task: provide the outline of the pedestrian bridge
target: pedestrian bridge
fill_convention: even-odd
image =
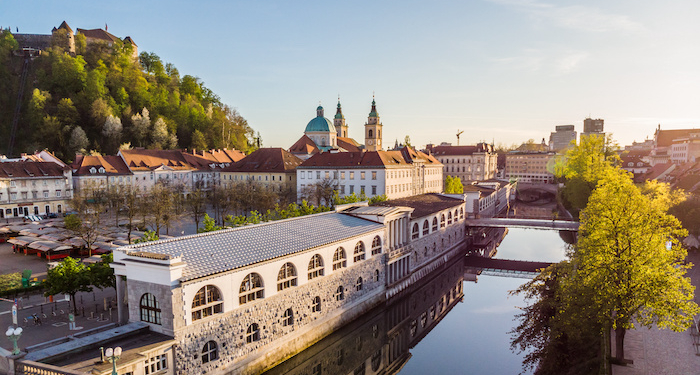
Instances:
[[[467,226],[474,227],[499,227],[522,228],[544,229],[557,230],[578,231],[579,226],[579,222],[574,221],[556,220],[532,219],[502,218],[481,218],[477,219],[469,219],[465,220]]]
[[[531,278],[539,274],[541,270],[553,264],[548,262],[525,261],[493,258],[477,256],[467,256],[465,260],[465,268],[479,271],[483,274],[497,276],[502,276],[524,278]]]

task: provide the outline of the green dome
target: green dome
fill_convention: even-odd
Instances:
[[[323,107],[319,106],[317,109],[317,116],[308,123],[306,127],[305,132],[327,132],[336,133],[336,129],[331,121],[323,116]]]

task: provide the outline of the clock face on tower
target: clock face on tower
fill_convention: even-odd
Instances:
[[[368,140],[367,144],[368,142],[368,145],[373,145],[373,140]]]

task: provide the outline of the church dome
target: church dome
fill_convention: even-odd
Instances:
[[[324,117],[323,112],[323,107],[319,106],[317,109],[317,116],[308,123],[306,127],[305,132],[327,132],[336,133],[336,130],[332,122],[328,119]]]

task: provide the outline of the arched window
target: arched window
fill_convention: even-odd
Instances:
[[[456,224],[458,217],[458,211],[459,210],[455,209],[454,214],[454,221]]]
[[[223,303],[219,289],[212,285],[206,285],[197,292],[192,303],[192,319],[193,321],[223,312]]]
[[[420,234],[419,229],[419,227],[417,223],[414,223],[412,230],[412,239],[418,239]]]
[[[363,287],[363,281],[362,277],[359,277],[356,281],[356,291],[361,291]]]
[[[259,274],[255,273],[249,273],[243,280],[240,287],[239,294],[239,304],[243,304],[259,299],[264,298],[264,288],[263,284],[262,279]]]
[[[380,278],[380,273],[378,269],[375,269],[375,281],[378,282]]]
[[[324,276],[324,271],[323,262],[321,257],[318,253],[311,258],[308,267],[308,279],[310,280],[319,276]]]
[[[448,218],[447,222],[448,226],[450,224],[452,224],[452,214],[450,211],[448,214]]]
[[[285,326],[292,326],[294,322],[293,311],[291,308],[287,308],[289,309],[286,309],[282,317],[282,325]]]
[[[462,208],[464,207],[460,208],[460,219],[463,219],[464,217],[464,208]]]
[[[141,297],[140,304],[140,309],[141,321],[161,325],[161,310],[158,302],[153,294],[147,293]]]
[[[382,357],[382,349],[380,348],[372,355],[371,362],[371,367],[373,372],[374,372],[378,371],[381,363]]]
[[[428,220],[425,220],[423,224],[423,228],[422,235],[424,236],[429,234],[429,224]]]
[[[295,266],[292,263],[288,262],[283,265],[278,273],[277,286],[277,291],[281,291],[285,289],[293,286],[297,286],[297,275]]]
[[[443,213],[441,216],[440,223],[440,227],[443,228],[445,227],[445,216]]]
[[[312,312],[320,312],[321,310],[321,302],[320,297],[316,296],[312,301]]]
[[[373,131],[374,130],[370,129],[368,131],[368,138],[372,138],[373,136]]]
[[[345,268],[347,265],[346,255],[345,250],[341,247],[339,247],[335,252],[333,258],[333,266],[332,266],[334,271],[343,268]]]
[[[375,236],[372,243],[371,254],[372,255],[376,255],[381,253],[382,251],[381,244],[381,240],[379,236]]]
[[[203,347],[201,355],[202,363],[207,363],[218,359],[218,347],[215,341],[208,341]]]
[[[438,230],[438,220],[436,216],[433,220],[432,225],[432,230],[433,232]]]
[[[259,341],[260,337],[260,333],[258,324],[256,323],[252,323],[248,328],[246,334],[246,342],[249,343]]]
[[[362,241],[359,241],[356,245],[354,251],[354,261],[355,263],[365,259],[365,249],[364,245]]]
[[[338,287],[335,294],[336,301],[340,301],[344,300],[344,288],[342,285]]]

